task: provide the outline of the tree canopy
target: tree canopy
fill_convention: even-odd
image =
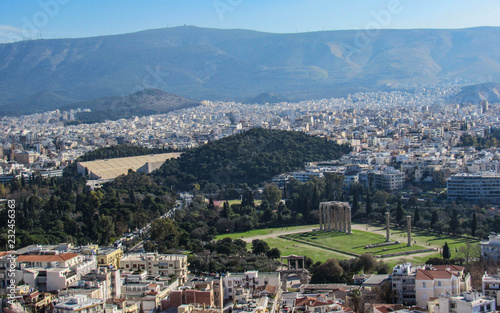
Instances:
[[[242,133],[224,138],[184,152],[180,158],[167,161],[154,175],[161,180],[176,184],[177,188],[187,190],[192,184],[197,183],[203,186],[210,182],[220,185],[237,184],[255,185],[269,180],[279,174],[299,169],[307,162],[337,159],[343,154],[348,153],[351,148],[347,145],[339,145],[324,138],[311,136],[301,132],[275,130],[255,128]]]

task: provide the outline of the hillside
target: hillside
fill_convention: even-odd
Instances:
[[[187,190],[192,184],[197,183],[203,186],[208,183],[215,183],[219,185],[234,185],[246,183],[250,186],[264,182],[279,174],[299,169],[307,162],[337,159],[343,154],[349,152],[350,148],[346,145],[340,145],[322,138],[310,136],[301,132],[284,131],[255,128],[245,132],[218,140],[185,152],[177,160],[168,160],[154,175],[158,182],[162,181],[168,185],[177,185],[180,190]]]
[[[0,97],[5,106],[24,105],[22,100],[41,92],[55,93],[61,97],[82,101],[103,97],[125,95],[147,88],[155,88],[189,98],[215,100],[236,100],[249,99],[263,93],[274,93],[291,100],[331,97],[357,91],[385,88],[392,84],[425,84],[453,81],[460,78],[478,81],[485,77],[500,81],[500,28],[491,27],[445,30],[426,29],[410,30],[380,30],[375,37],[371,33],[364,46],[356,45],[364,31],[332,31],[286,34],[275,34],[244,30],[211,29],[186,26],[144,31],[130,34],[74,39],[34,40],[0,45]]]
[[[482,100],[486,100],[492,103],[500,103],[500,84],[490,82],[486,83],[469,86],[463,87],[461,91],[450,100],[451,103],[468,103],[479,104]]]
[[[88,101],[76,103],[62,107],[63,110],[75,109],[79,108],[84,109],[90,109],[92,112],[81,112],[77,114],[75,118],[79,121],[85,123],[90,123],[101,122],[105,120],[115,120],[123,118],[129,118],[133,116],[145,116],[155,114],[160,114],[169,112],[174,110],[199,105],[200,103],[194,100],[184,98],[156,89],[146,89],[124,97],[106,97]]]

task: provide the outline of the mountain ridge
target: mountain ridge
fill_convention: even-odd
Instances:
[[[74,103],[60,108],[61,110],[82,109],[90,109],[90,112],[80,112],[76,114],[76,120],[83,123],[91,123],[102,122],[106,120],[117,120],[123,118],[129,118],[133,116],[142,116],[167,113],[171,111],[188,107],[199,105],[199,101],[189,99],[175,95],[156,89],[146,89],[123,97],[115,96],[103,97],[92,100]]]
[[[237,29],[214,29],[187,26],[135,32],[127,34],[71,39],[43,39],[0,45],[0,58],[5,61],[0,64],[0,96],[5,106],[24,105],[19,99],[28,98],[40,92],[54,93],[65,99],[83,101],[106,96],[124,96],[139,90],[152,88],[195,99],[243,101],[265,93],[278,94],[289,100],[299,100],[339,96],[358,91],[378,90],[401,84],[414,85],[461,81],[500,80],[500,27],[483,27],[460,29],[379,30],[377,36],[369,36],[365,46],[356,45],[356,38],[368,33],[364,30],[350,30],[279,34]]]

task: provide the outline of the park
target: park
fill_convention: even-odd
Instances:
[[[320,224],[260,229],[239,233],[219,235],[217,240],[229,237],[233,239],[241,239],[249,243],[256,238],[266,241],[271,248],[278,248],[283,256],[292,254],[309,256],[314,262],[322,262],[332,258],[340,260],[354,258],[365,253],[370,253],[392,266],[399,263],[406,262],[421,264],[430,258],[441,258],[441,250],[446,242],[452,254],[452,258],[464,260],[480,256],[477,246],[479,240],[472,238],[467,238],[445,234],[437,234],[428,230],[413,229],[411,233],[412,246],[407,246],[407,230],[403,228],[395,228],[390,230],[391,245],[378,245],[386,242],[386,230],[385,225],[358,223],[352,223],[352,234],[335,231],[328,231],[320,230]],[[371,244],[372,248],[365,248]],[[401,255],[392,256],[396,253]]]

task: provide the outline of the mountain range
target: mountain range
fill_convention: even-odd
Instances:
[[[0,45],[0,110],[4,112],[35,111],[41,108],[53,108],[102,97],[125,96],[143,89],[154,88],[192,99],[227,100],[268,99],[270,95],[277,95],[278,99],[298,100],[339,96],[358,91],[387,89],[395,85],[431,84],[461,80],[478,81],[500,81],[500,27],[490,27],[447,30],[427,29],[405,30],[354,30],[283,34],[278,34],[236,29],[228,30],[183,26],[119,35],[72,39],[32,40]]]

